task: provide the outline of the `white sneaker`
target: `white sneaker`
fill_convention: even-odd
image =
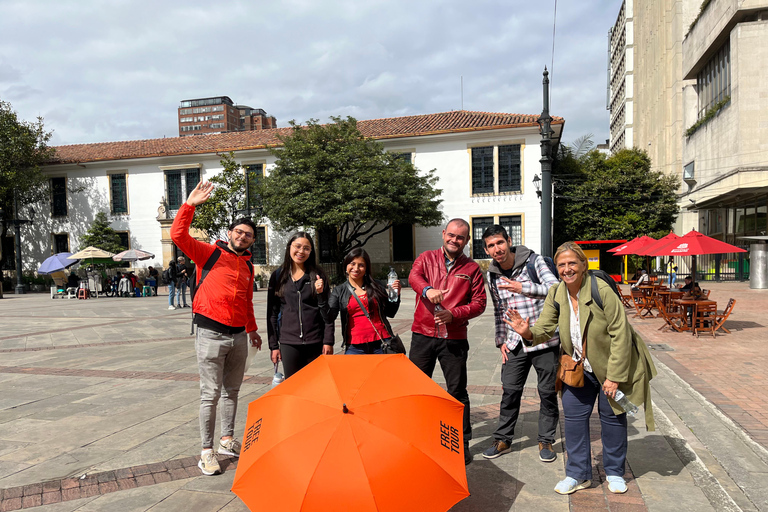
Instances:
[[[221,468],[216,456],[212,450],[205,453],[201,454],[201,458],[198,465],[204,475],[209,476],[215,475],[221,473]]]
[[[175,310],[176,308],[175,306],[171,305],[168,308],[168,310]]]

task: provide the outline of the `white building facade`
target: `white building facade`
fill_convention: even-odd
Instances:
[[[234,150],[236,161],[254,172],[268,173],[276,160],[267,147],[279,144],[277,134],[289,134],[289,128],[252,132],[57,147],[57,162],[46,167],[45,172],[51,179],[51,200],[36,207],[35,223],[22,227],[25,270],[34,270],[43,259],[55,252],[80,250],[79,237],[86,232],[98,212],[105,211],[127,247],[155,253],[156,259],[136,263],[137,269],[151,265],[164,268],[177,253],[168,232],[176,210],[199,179],[207,180],[221,171],[220,155]],[[538,252],[540,248],[540,203],[533,184],[534,175],[540,174],[540,138],[537,116],[459,111],[453,112],[357,122],[361,132],[382,142],[386,151],[409,153],[415,168],[425,171],[436,169],[445,219],[460,217],[471,223],[473,239],[469,246],[469,255],[485,257],[479,238],[486,226],[496,223],[505,225],[516,243],[523,244]],[[369,241],[365,246],[376,266],[408,266],[419,253],[441,246],[441,227],[397,226]],[[275,232],[267,220],[259,229],[253,250],[256,267],[263,276],[282,261],[288,234]],[[557,144],[564,124],[563,118],[554,118],[553,127]],[[322,240],[317,239],[319,253],[322,249]]]

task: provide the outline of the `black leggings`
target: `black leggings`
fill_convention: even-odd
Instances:
[[[281,344],[280,349],[284,372],[286,379],[292,375],[321,355],[323,346],[321,342],[302,345]]]

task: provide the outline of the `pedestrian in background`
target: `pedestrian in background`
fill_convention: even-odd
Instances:
[[[320,296],[327,298],[328,293],[324,290],[316,291],[315,281],[323,282],[327,280],[325,273],[317,264],[315,249],[311,235],[305,232],[296,232],[288,241],[281,266],[272,273],[269,280],[267,294],[267,315],[268,341],[273,365],[282,361],[285,377],[289,377],[304,367],[322,354],[331,355],[333,351],[334,337],[334,327],[332,322],[328,324],[323,320],[319,307]]]
[[[248,344],[260,350],[262,342],[257,330],[253,305],[253,290],[254,272],[249,249],[254,240],[256,227],[251,219],[241,218],[231,224],[227,233],[228,243],[220,240],[213,244],[204,243],[194,239],[188,232],[197,206],[209,200],[214,184],[199,182],[179,209],[171,228],[171,238],[177,246],[206,269],[201,278],[193,309],[193,322],[198,325],[195,342],[200,380],[200,408],[199,415],[202,450],[198,465],[204,475],[221,474],[221,468],[213,448],[217,406],[221,400],[221,434],[217,450],[219,455],[239,457],[241,445],[234,437],[234,426],[240,387],[242,383],[248,355]]]
[[[467,362],[469,347],[467,336],[468,320],[482,314],[486,306],[486,296],[484,278],[477,263],[462,253],[469,240],[470,228],[468,223],[462,219],[451,219],[442,232],[443,245],[440,249],[423,252],[416,260],[409,275],[409,282],[416,295],[416,303],[409,356],[412,362],[431,378],[438,360],[442,369],[448,393],[464,405],[463,425],[465,465],[471,463],[472,457],[469,451],[469,442],[472,436],[469,396],[467,390]]]
[[[566,463],[566,477],[556,485],[555,491],[560,494],[568,494],[590,487],[592,478],[591,441],[589,423],[596,399],[601,425],[602,459],[609,490],[614,493],[625,493],[627,488],[624,478],[627,449],[627,415],[618,402],[617,390],[621,392],[631,403],[644,406],[647,430],[654,430],[654,425],[649,382],[656,372],[646,345],[630,325],[621,300],[606,282],[588,274],[588,261],[583,251],[575,242],[567,242],[558,248],[554,258],[562,283],[550,289],[541,314],[535,325],[529,327],[529,320],[514,309],[508,309],[508,324],[529,344],[538,344],[550,339],[559,328],[562,349],[576,365],[583,367],[583,382],[581,386],[562,383],[562,402],[564,414],[565,442],[568,455]],[[593,297],[593,289],[598,291],[602,308]]]
[[[158,289],[159,273],[153,266],[149,266],[148,269],[148,274],[150,278],[154,281],[152,288],[155,296],[159,295],[158,294]]]
[[[176,295],[176,284],[178,273],[176,262],[173,260],[171,260],[168,267],[164,273],[167,282],[169,297],[169,310],[176,310],[176,305],[175,307],[174,302]]]
[[[180,255],[177,259],[178,263],[177,268],[176,293],[177,294],[176,303],[176,308],[188,308],[189,306],[186,299],[186,292],[188,285],[190,275],[186,263],[186,258]]]
[[[382,341],[387,342],[394,336],[387,317],[395,317],[400,305],[400,284],[397,280],[392,286],[398,295],[396,302],[389,300],[387,290],[378,282],[372,278],[370,257],[363,248],[355,248],[346,255],[342,263],[348,281],[335,287],[327,303],[321,301],[321,310],[327,323],[332,324],[341,312],[341,327],[345,354],[359,355],[364,354],[384,354]],[[316,285],[319,292],[324,290],[324,283],[319,280]]]

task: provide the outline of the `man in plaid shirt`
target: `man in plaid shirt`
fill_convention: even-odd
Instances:
[[[525,246],[512,246],[511,241],[504,227],[495,224],[484,231],[483,240],[485,252],[493,259],[488,269],[488,282],[494,307],[495,321],[495,341],[501,352],[503,365],[501,375],[503,393],[500,405],[499,424],[493,435],[495,443],[482,454],[485,458],[492,459],[510,451],[514,430],[519,414],[522,394],[531,366],[537,370],[540,404],[538,430],[539,459],[545,463],[557,460],[553,445],[559,414],[555,385],[559,347],[559,338],[557,334],[545,343],[530,347],[525,345],[520,335],[503,322],[504,313],[510,308],[514,308],[533,325],[540,316],[549,288],[558,283],[558,278],[550,269],[543,257],[535,254]],[[533,255],[536,276],[529,275],[528,261]]]

